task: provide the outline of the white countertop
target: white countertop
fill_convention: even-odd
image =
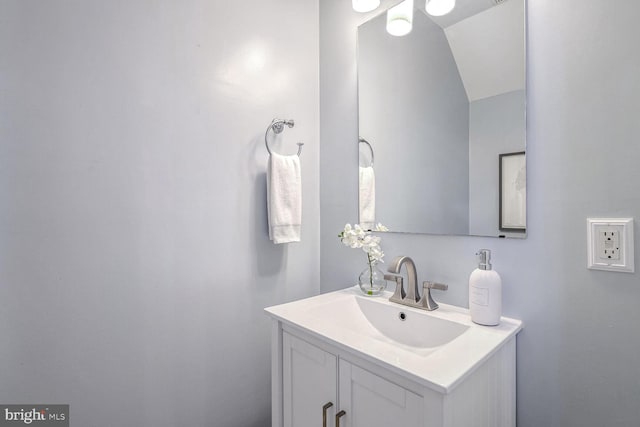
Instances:
[[[520,320],[503,317],[499,326],[482,326],[472,322],[467,309],[440,303],[437,310],[429,312],[389,302],[390,291],[378,297],[363,296],[358,287],[346,289],[267,308],[265,310],[270,316],[286,324],[299,328],[328,343],[383,367],[441,393],[449,393],[463,379],[523,328]],[[401,311],[413,316],[427,316],[468,326],[465,332],[443,345],[430,348],[420,348],[401,344],[382,334],[368,322],[358,307],[358,298],[368,299],[373,303],[385,305],[379,309],[390,315],[389,322],[398,321],[393,313]],[[410,332],[429,334],[428,330],[416,330]]]

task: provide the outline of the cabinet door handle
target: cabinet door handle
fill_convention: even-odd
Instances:
[[[340,427],[340,418],[345,415],[346,415],[346,412],[343,410],[342,410],[336,414],[335,419],[335,427]]]
[[[326,425],[327,419],[327,411],[331,406],[332,408],[333,404],[332,402],[329,402],[324,405],[323,406],[323,422],[322,426],[325,427],[327,427],[327,423]]]

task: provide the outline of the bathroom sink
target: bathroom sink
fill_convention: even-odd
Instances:
[[[415,310],[409,311],[400,306],[397,307],[391,304],[381,304],[376,300],[365,298],[358,298],[357,303],[362,313],[371,325],[387,337],[402,344],[414,347],[425,348],[432,348],[446,344],[468,330],[469,326],[456,322],[435,317],[424,311]],[[417,334],[416,331],[423,331]]]
[[[348,353],[395,372],[442,393],[447,393],[510,340],[521,330],[523,324],[519,320],[502,317],[500,325],[491,327],[474,324],[470,319],[468,309],[441,303],[437,310],[427,311],[390,302],[391,292],[385,292],[379,297],[363,296],[358,287],[354,287],[264,309],[277,322],[277,328],[287,331],[301,330]]]
[[[418,354],[425,355],[456,338],[468,330],[469,326],[455,321],[439,318],[425,311],[390,303],[386,299],[361,296],[354,293],[351,298],[345,298],[325,304],[321,304],[310,309],[308,315],[321,318],[337,327],[348,329],[356,334],[403,347]]]

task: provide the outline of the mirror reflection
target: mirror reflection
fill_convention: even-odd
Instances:
[[[360,180],[359,199],[360,222],[366,225],[380,222],[396,232],[514,237],[526,236],[525,87],[525,0],[458,0],[451,13],[436,17],[427,14],[421,0],[403,17],[412,27],[404,36],[393,36],[387,29],[390,14],[384,12],[358,28],[358,63]]]

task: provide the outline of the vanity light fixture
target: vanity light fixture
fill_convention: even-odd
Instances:
[[[372,11],[376,9],[380,4],[380,0],[352,0],[352,6],[355,11],[363,13]]]
[[[387,11],[387,23],[386,28],[388,33],[394,36],[404,36],[411,32],[412,27],[414,4],[414,0],[406,0]]]
[[[456,0],[426,0],[425,8],[427,13],[433,16],[442,16],[447,14],[452,11],[456,4]]]

